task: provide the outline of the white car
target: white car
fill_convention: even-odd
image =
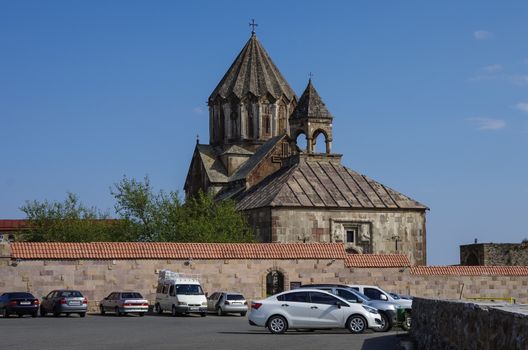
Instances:
[[[122,316],[131,313],[136,313],[140,316],[144,316],[144,314],[148,312],[149,306],[148,300],[144,299],[140,293],[136,292],[113,292],[102,300],[99,306],[101,315],[105,315],[108,311],[113,312],[118,316]]]
[[[376,329],[381,328],[381,318],[377,309],[363,304],[352,303],[330,293],[316,289],[306,289],[294,290],[281,293],[262,300],[252,302],[249,317],[249,324],[254,326],[267,327],[270,332],[277,334],[283,333],[289,329],[317,329],[346,328],[352,333],[361,333],[368,328]]]

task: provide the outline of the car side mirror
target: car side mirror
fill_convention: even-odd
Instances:
[[[381,300],[386,301],[388,300],[388,298],[385,294],[381,294],[380,297]]]
[[[337,301],[336,300],[335,305],[339,310],[341,307],[341,302]]]

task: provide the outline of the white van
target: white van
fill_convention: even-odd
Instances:
[[[198,313],[204,318],[207,314],[207,300],[200,284],[199,279],[199,275],[190,275],[178,273],[167,270],[161,270],[159,275],[158,284],[156,292],[155,309],[159,314],[169,310],[173,316],[192,313]]]

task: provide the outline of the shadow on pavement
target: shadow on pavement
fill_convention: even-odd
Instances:
[[[384,336],[380,336],[373,338],[369,338],[365,339],[361,350],[377,350],[381,349],[386,350],[396,350],[401,349],[400,344],[400,337],[395,334],[388,334]]]

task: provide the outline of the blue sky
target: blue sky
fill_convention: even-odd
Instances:
[[[474,242],[519,242],[528,235],[524,217],[527,213],[528,181],[528,29],[526,1],[344,1],[340,2],[276,1],[259,2],[241,1],[0,1],[0,218],[24,218],[18,208],[30,199],[63,200],[67,191],[78,193],[84,203],[112,212],[113,200],[108,189],[124,175],[141,178],[148,173],[155,188],[167,190],[182,189],[197,134],[203,142],[208,140],[207,98],[251,34],[247,22],[255,17],[258,37],[299,97],[305,87],[311,71],[315,86],[335,118],[333,151],[344,154],[343,164],[429,205],[427,233],[428,264],[455,264],[459,262],[459,245]]]

